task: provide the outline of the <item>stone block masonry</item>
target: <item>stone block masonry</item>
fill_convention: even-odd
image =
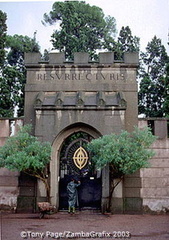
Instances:
[[[113,211],[119,213],[123,213],[122,205],[125,203],[125,206],[127,206],[126,212],[134,212],[141,207],[144,213],[167,213],[169,210],[169,192],[168,188],[169,184],[169,141],[167,133],[168,132],[163,130],[166,129],[167,123],[167,119],[151,119],[151,121],[154,121],[154,125],[159,129],[154,131],[159,137],[151,147],[155,150],[156,154],[150,161],[150,166],[132,175],[125,178],[124,183],[119,186],[116,192],[114,192],[113,205]],[[20,174],[17,172],[13,172],[3,168],[0,168],[0,209],[14,209],[17,205],[17,200],[19,193],[18,183],[18,179]],[[1,146],[3,145],[6,139],[10,136],[11,130],[10,126],[12,122],[15,127],[14,132],[18,130],[18,125],[22,125],[22,120],[20,119],[11,120],[7,119],[0,119],[0,136]],[[139,119],[139,127],[142,128],[148,125],[148,119]],[[123,202],[123,193],[126,199]],[[25,207],[27,203],[25,201],[23,207]],[[163,134],[163,138],[161,138],[161,134]],[[26,201],[28,202],[28,197]],[[160,125],[160,129],[158,126]],[[139,197],[141,194],[141,198]]]
[[[0,168],[0,209],[5,209],[7,210],[16,209],[17,205],[17,198],[19,194],[18,178],[20,174],[19,172],[15,171],[11,171],[5,168]],[[1,117],[0,122],[0,146],[3,146],[8,137],[9,137],[17,131],[19,126],[21,126],[23,124],[23,120],[21,119],[2,119]]]
[[[91,62],[87,53],[75,53],[73,62],[67,62],[63,53],[50,53],[48,62],[42,62],[40,53],[25,53],[25,64],[27,71],[27,80],[25,88],[25,111],[24,124],[30,123],[34,126],[33,134],[38,137],[40,141],[49,141],[52,146],[52,153],[50,167],[50,171],[51,203],[59,207],[60,152],[66,138],[79,131],[84,132],[95,138],[108,134],[113,133],[119,134],[122,129],[131,132],[135,126],[139,124],[139,128],[149,125],[149,120],[153,124],[154,134],[158,136],[158,140],[151,146],[157,154],[150,161],[150,167],[141,170],[130,176],[126,176],[124,180],[118,187],[114,193],[113,198],[112,211],[115,213],[140,213],[142,210],[150,212],[169,212],[169,193],[168,189],[169,179],[169,142],[167,132],[167,119],[140,119],[138,122],[138,108],[137,91],[136,72],[138,65],[138,53],[125,53],[123,61],[114,61],[114,52],[107,52],[105,53],[100,53],[98,62]],[[21,183],[20,188],[20,194],[18,191],[18,179],[19,173],[14,173],[4,169],[0,169],[0,191],[1,189],[0,202],[1,206],[11,208],[16,206],[16,200],[19,194],[19,203],[22,208],[26,210],[26,206],[31,210],[32,206],[35,206],[37,199],[44,201],[45,197],[44,192],[41,185],[21,174],[19,178]],[[109,195],[109,170],[108,166],[102,172],[102,194],[101,205],[102,211],[106,211]],[[2,146],[5,142],[7,137],[11,134],[10,121],[6,119],[0,119],[0,145]]]
[[[151,119],[154,123],[154,128],[155,126],[154,133],[158,138],[151,147],[155,152],[155,156],[149,160],[149,164],[150,164],[148,168],[141,169],[141,179],[142,181],[141,194],[143,201],[143,208],[144,212],[165,213],[169,212],[169,140],[167,132],[167,119]],[[149,120],[145,120],[141,119],[139,123],[140,128],[148,125]]]
[[[62,145],[67,137],[75,132],[83,131],[95,138],[104,135],[112,133],[119,133],[123,129],[130,131],[138,124],[136,71],[139,62],[138,53],[124,53],[124,57],[123,61],[116,61],[114,58],[114,52],[99,53],[99,58],[97,62],[90,61],[88,53],[74,53],[74,60],[67,62],[63,53],[50,53],[48,62],[42,61],[39,53],[25,53],[25,63],[27,71],[27,80],[25,88],[25,123],[32,123],[35,128],[34,134],[42,141],[49,141],[53,149],[50,167],[51,201],[58,209],[59,205],[59,178],[60,150]],[[132,188],[132,194],[127,193],[123,190],[124,186],[121,186],[114,198],[118,211],[123,212],[124,210],[123,204],[124,192],[127,199],[134,199],[135,203],[140,197],[140,186],[137,188]],[[109,195],[109,187],[108,168],[102,172],[102,195],[101,204],[102,211],[105,211]],[[39,199],[46,196],[42,192],[39,183],[38,185]],[[137,210],[139,208],[137,203]]]

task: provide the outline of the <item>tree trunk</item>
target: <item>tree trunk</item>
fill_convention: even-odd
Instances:
[[[123,179],[123,175],[115,185],[113,181],[113,186],[111,184],[110,191],[109,199],[108,208],[108,212],[111,212],[112,201],[113,193],[115,189],[122,180]],[[114,182],[115,179],[113,179]]]
[[[47,202],[50,202],[50,187],[48,181],[48,179],[43,179],[43,182],[45,185],[46,192]]]
[[[111,206],[113,193],[115,188],[113,187],[111,188],[110,189],[109,201],[108,206],[108,212],[111,212]]]
[[[42,176],[39,174],[32,174],[26,171],[22,171],[25,173],[31,176],[35,177],[43,182],[45,186],[46,192],[47,202],[50,202],[50,186],[48,182],[48,178],[45,177],[45,174],[42,175]]]

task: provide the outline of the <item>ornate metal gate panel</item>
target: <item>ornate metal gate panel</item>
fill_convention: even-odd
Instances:
[[[81,137],[72,141],[68,144],[65,142],[64,146],[61,151],[60,168],[60,181],[59,190],[60,198],[59,196],[60,202],[60,209],[67,209],[68,202],[66,190],[67,185],[72,175],[76,179],[81,181],[81,184],[78,189],[79,201],[79,208],[81,209],[88,208],[92,208],[99,209],[101,205],[101,172],[95,170],[90,161],[90,155],[87,150],[86,146],[89,140],[89,139]]]

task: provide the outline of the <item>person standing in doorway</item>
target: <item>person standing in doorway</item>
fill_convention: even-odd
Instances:
[[[76,182],[74,177],[72,177],[70,182],[68,183],[67,187],[68,203],[68,213],[72,213],[74,214],[75,212],[75,208],[77,202],[78,204],[78,196],[77,187],[81,184],[80,181],[78,181]]]

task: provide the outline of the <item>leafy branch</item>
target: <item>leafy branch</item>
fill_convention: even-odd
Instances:
[[[110,179],[111,181],[110,188],[109,211],[111,207],[111,200],[114,190],[117,186],[123,179],[125,175],[131,174],[135,172],[141,168],[148,166],[148,160],[155,155],[153,150],[149,149],[150,145],[155,141],[156,137],[152,135],[152,134],[149,128],[144,128],[146,129],[141,130],[135,127],[134,132],[130,133],[126,131],[122,131],[119,135],[113,134],[109,135],[105,135],[97,139],[92,140],[88,145],[88,149],[91,153],[92,160],[95,165],[96,169],[103,169],[106,165],[110,165]],[[114,179],[118,179],[115,184]]]
[[[0,167],[4,167],[13,170],[21,171],[31,176],[33,176],[41,180],[45,185],[48,200],[49,200],[50,192],[50,187],[48,181],[48,174],[46,174],[46,170],[50,161],[51,151],[51,147],[50,143],[46,142],[42,143],[35,137],[30,134],[31,130],[31,125],[25,125],[25,126],[21,128],[15,136],[9,137],[4,146],[0,148]]]

